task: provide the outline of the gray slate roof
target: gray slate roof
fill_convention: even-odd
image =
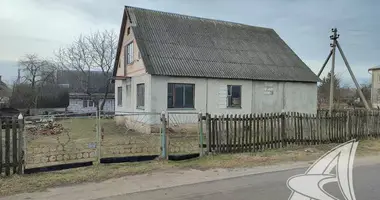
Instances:
[[[286,44],[273,29],[257,27],[235,23],[194,17],[126,6],[121,31],[121,37],[124,33],[126,20],[130,20],[133,24],[132,29],[145,66],[148,73],[154,75],[216,78],[262,80],[288,81],[317,82],[318,78],[308,67]],[[118,56],[120,56],[121,40],[119,40]],[[115,77],[117,67],[115,67],[114,75]],[[115,63],[118,63],[118,58]]]
[[[88,72],[92,75],[88,76],[81,71],[71,70],[58,70],[56,75],[57,79],[57,84],[61,84],[62,85],[64,84],[69,86],[69,93],[85,93],[87,88],[88,88],[89,92],[94,93],[104,93],[106,90],[106,85],[109,80],[110,76],[111,78],[112,76],[111,72],[107,77],[103,75],[103,72],[99,71],[92,71]],[[115,92],[114,91],[114,85],[110,84],[108,90],[111,93]],[[87,78],[89,77],[90,79]]]

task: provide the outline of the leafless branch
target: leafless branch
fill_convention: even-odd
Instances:
[[[96,32],[86,36],[82,35],[68,47],[60,49],[56,55],[56,61],[60,69],[67,70],[73,70],[77,74],[81,84],[79,87],[83,93],[86,93],[94,102],[98,103],[99,99],[94,99],[93,95],[93,91],[90,90],[91,84],[92,72],[97,71],[101,71],[106,81],[104,84],[106,87],[102,99],[106,100],[109,88],[110,81],[109,83],[110,72],[113,67],[113,63],[116,56],[117,36],[115,32],[106,30],[102,32]],[[101,110],[103,109],[105,101],[101,104]]]

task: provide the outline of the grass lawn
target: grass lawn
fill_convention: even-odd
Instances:
[[[229,168],[250,167],[288,162],[301,161],[313,161],[338,144],[326,144],[322,145],[297,147],[290,147],[282,149],[272,150],[268,150],[264,152],[234,154],[212,155],[190,160],[176,162],[160,161],[156,161],[135,163],[128,163],[101,165],[53,172],[40,173],[20,176],[16,175],[9,178],[5,178],[0,181],[0,196],[10,195],[15,193],[41,191],[47,189],[45,188],[88,182],[102,181],[107,179],[121,177],[127,175],[146,173],[162,170],[189,169],[196,169],[203,170],[215,168]],[[365,140],[360,142],[357,151],[357,156],[377,155],[380,151],[380,140]]]
[[[56,123],[62,124],[63,129],[62,133],[55,135],[27,134],[27,168],[45,166],[73,162],[80,160],[84,160],[84,157],[75,157],[76,154],[86,152],[91,153],[91,157],[86,156],[86,159],[95,160],[95,152],[97,151],[88,144],[97,142],[97,136],[96,129],[97,123],[96,118],[84,117],[82,118],[74,118],[56,119]],[[143,155],[160,155],[161,139],[160,133],[145,134],[134,131],[133,126],[127,127],[123,125],[117,125],[114,119],[101,119],[101,129],[103,133],[103,139],[101,145],[101,157],[117,157]],[[199,153],[198,140],[198,136],[193,134],[179,134],[173,133],[176,137],[172,137],[169,133],[169,152],[173,154]],[[59,160],[53,158],[54,162],[44,159],[40,159],[41,155],[47,157],[61,155]],[[74,159],[68,159],[64,160],[60,158],[69,158],[73,153]]]

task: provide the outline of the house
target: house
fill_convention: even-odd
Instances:
[[[376,67],[371,68],[368,70],[371,74],[372,75],[371,88],[371,98],[372,108],[376,108],[379,109],[380,107],[380,66],[376,66]]]
[[[197,112],[216,114],[225,114],[262,113],[288,111],[307,113],[317,113],[317,83],[319,79],[279,36],[273,29],[251,26],[237,23],[201,18],[126,6],[123,15],[117,52],[113,74],[115,82],[115,112],[160,112],[164,111]]]
[[[11,91],[9,87],[2,81],[2,77],[0,74],[0,108],[5,107],[8,105],[10,96],[11,96]]]
[[[69,95],[69,104],[66,110],[67,112],[80,113],[95,113],[97,109],[94,100],[100,99],[100,104],[103,102],[105,93],[108,89],[107,97],[105,100],[103,111],[113,113],[115,108],[114,93],[114,88],[113,84],[110,84],[107,89],[107,82],[109,82],[112,75],[111,73],[105,76],[102,71],[92,71],[88,72],[90,75],[84,73],[80,71],[70,70],[59,70],[56,75],[56,79],[58,84],[62,87],[68,89]],[[88,95],[90,92],[91,96]]]

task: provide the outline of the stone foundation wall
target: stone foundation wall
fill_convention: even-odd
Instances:
[[[96,149],[84,149],[80,151],[74,152],[65,151],[61,144],[56,146],[42,146],[27,148],[26,157],[26,162],[27,168],[31,168],[35,167],[55,165],[59,164],[80,162],[91,161],[96,160]]]

